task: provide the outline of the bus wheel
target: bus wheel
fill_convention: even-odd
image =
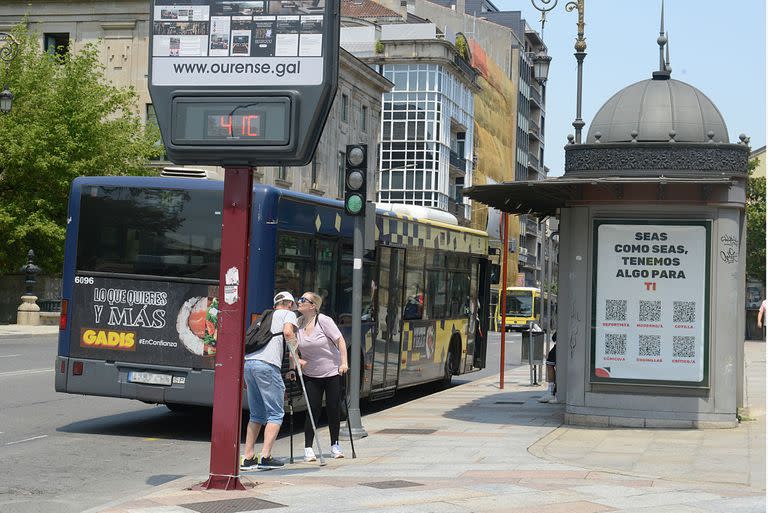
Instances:
[[[458,368],[458,358],[460,343],[456,338],[453,338],[450,343],[446,357],[444,367],[444,375],[441,384],[444,389],[449,387],[453,376],[456,372]]]

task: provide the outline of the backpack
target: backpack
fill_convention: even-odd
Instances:
[[[266,346],[274,337],[283,335],[282,331],[275,333],[271,333],[272,318],[275,310],[267,309],[262,315],[258,321],[251,324],[246,333],[245,342],[245,355],[250,354]]]

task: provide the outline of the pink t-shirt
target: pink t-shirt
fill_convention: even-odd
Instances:
[[[332,318],[320,313],[316,323],[312,320],[313,330],[312,335],[307,335],[305,327],[300,329],[297,337],[302,359],[308,361],[302,370],[304,374],[310,377],[320,378],[336,376],[341,362],[341,354],[335,343],[342,335]]]

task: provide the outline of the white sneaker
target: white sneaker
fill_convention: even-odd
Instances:
[[[538,402],[543,403],[549,403],[556,400],[555,396],[551,394],[545,394],[538,399]]]
[[[312,448],[310,447],[305,447],[304,452],[304,461],[307,462],[311,462],[316,461],[316,456]]]
[[[548,402],[550,404],[559,404],[559,401],[556,396],[552,395]]]
[[[331,445],[331,452],[334,458],[344,458],[344,456],[341,448],[339,444],[338,443]]]

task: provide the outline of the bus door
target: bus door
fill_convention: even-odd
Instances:
[[[491,289],[490,291],[492,266],[489,259],[481,259],[473,260],[472,267],[473,278],[477,270],[477,280],[478,315],[476,316],[473,367],[481,369],[486,367],[486,358],[489,322],[489,310],[494,313],[495,309],[491,309]]]
[[[388,397],[394,394],[397,385],[401,347],[402,317],[402,291],[404,263],[404,249],[381,246],[379,253],[379,270],[377,298],[378,310],[372,374],[371,396],[372,400]]]

